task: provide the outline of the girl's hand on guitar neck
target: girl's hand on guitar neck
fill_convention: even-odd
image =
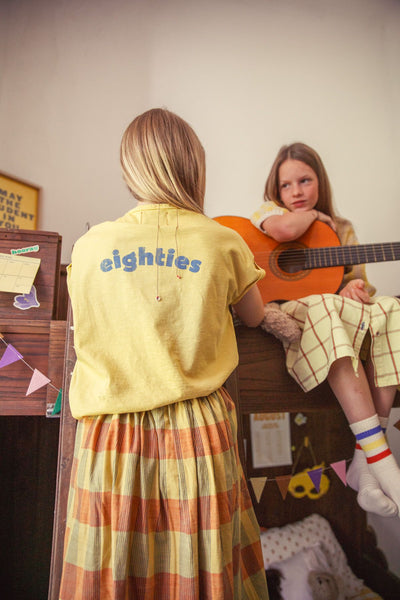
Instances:
[[[352,299],[359,302],[369,304],[371,300],[369,295],[365,288],[365,282],[361,279],[354,279],[349,282],[338,294],[343,297]]]

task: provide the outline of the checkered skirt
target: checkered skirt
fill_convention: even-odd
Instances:
[[[60,600],[154,600],[262,600],[268,598],[258,526],[238,455],[235,405],[223,388],[207,397],[189,400],[141,413],[87,417],[78,422],[68,507],[63,570],[60,594]]]
[[[296,320],[303,332],[299,341],[285,345],[286,355],[286,365],[289,372],[305,391],[309,391],[326,379],[332,363],[339,358],[350,357],[356,369],[360,355],[365,349],[366,343],[373,363],[375,386],[381,387],[400,384],[400,300],[396,297],[377,296],[370,304],[365,304],[334,294],[310,295],[310,296],[282,304],[281,309]]]

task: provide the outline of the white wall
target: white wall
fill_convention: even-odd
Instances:
[[[136,114],[152,106],[165,106],[181,114],[193,125],[206,148],[208,163],[207,211],[210,215],[225,214],[249,215],[262,199],[264,182],[274,156],[281,144],[300,139],[314,146],[322,155],[330,175],[339,212],[356,221],[361,242],[398,240],[398,169],[400,83],[398,64],[400,49],[400,5],[398,0],[205,0],[96,0],[3,0],[1,4],[0,85],[0,170],[43,186],[40,228],[60,231],[64,240],[63,262],[68,260],[73,242],[85,229],[85,224],[115,217],[130,207],[131,200],[121,181],[118,160],[119,141],[124,128]],[[382,293],[400,293],[399,263],[374,264],[372,278]],[[380,207],[378,218],[372,205]]]
[[[168,0],[4,0],[0,1],[0,170],[43,187],[39,228],[63,234],[63,262],[68,262],[73,241],[91,224],[117,217],[133,204],[120,176],[118,153],[121,134],[133,117],[152,106],[165,106],[191,122],[206,148],[208,171],[206,208],[209,215],[232,214],[247,216],[261,203],[265,178],[280,145],[299,140],[314,146],[321,154],[330,175],[338,211],[356,222],[360,242],[396,241],[400,238],[399,219],[400,75],[400,2],[394,0]],[[368,273],[381,294],[400,294],[400,262],[369,266]]]

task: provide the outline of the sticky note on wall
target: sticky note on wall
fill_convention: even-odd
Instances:
[[[41,262],[38,258],[0,253],[0,292],[29,293]]]

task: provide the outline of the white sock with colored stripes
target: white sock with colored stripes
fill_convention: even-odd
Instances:
[[[371,481],[375,481],[375,487],[380,487],[374,476],[369,471],[365,454],[358,442],[356,442],[354,454],[346,474],[347,484],[356,491],[360,491],[360,477],[364,474],[368,476],[368,474]],[[384,434],[386,433],[387,426],[389,419],[388,417],[384,417],[378,416],[381,427]]]
[[[399,512],[400,508],[400,470],[389,448],[377,415],[349,425],[356,437],[357,444],[361,447],[366,459],[367,471],[363,468],[360,473],[358,485],[359,493],[357,498],[361,506],[366,510],[385,516],[393,516]],[[357,463],[362,465],[362,457],[357,454]],[[349,485],[353,486],[355,478],[351,475]],[[359,449],[355,447],[358,454]],[[389,498],[393,502],[388,502]]]
[[[357,441],[352,461],[346,473],[346,479],[349,486],[353,489],[358,492],[357,499],[358,503],[365,511],[370,512],[386,517],[394,516],[398,513],[397,505],[383,493],[378,482],[369,469],[365,453]],[[385,433],[388,421],[388,417],[378,417],[383,433]]]

